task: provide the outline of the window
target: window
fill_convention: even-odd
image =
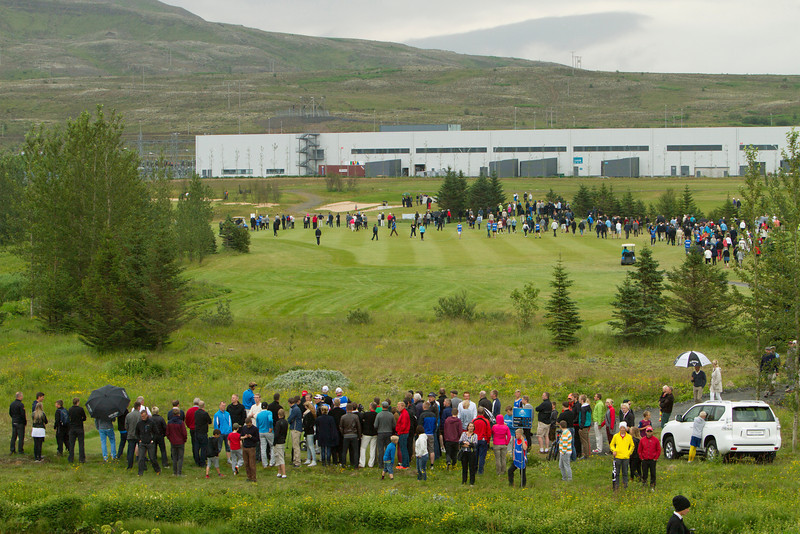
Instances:
[[[678,151],[722,151],[722,145],[667,145],[667,152]]]
[[[740,144],[739,149],[743,151],[749,148],[753,148],[759,151],[778,151],[778,145],[766,144]]]
[[[615,145],[613,146],[575,146],[573,149],[574,152],[620,152],[643,151],[649,151],[649,146],[643,145]]]
[[[769,407],[763,406],[754,406],[750,407],[734,407],[732,420],[735,422],[774,422],[774,416]]]
[[[223,175],[251,175],[253,174],[253,170],[251,169],[223,169],[222,172]]]
[[[356,148],[351,149],[351,154],[361,154],[365,155],[372,154],[409,154],[411,149],[405,148],[366,148],[362,149]]]
[[[706,406],[705,410],[707,413],[707,422],[717,421],[722,418],[725,412],[725,408],[722,406]]]
[[[416,148],[416,154],[454,153],[487,153],[487,147],[436,147],[434,148]]]
[[[264,172],[264,174],[283,174],[285,173],[285,169],[265,169]]]
[[[694,419],[699,416],[699,413],[704,410],[705,406],[695,406],[685,413],[683,417],[683,422],[689,422],[687,423],[693,422]]]
[[[566,146],[536,146],[534,147],[494,147],[493,151],[497,153],[503,153],[528,152],[533,153],[556,152],[566,152],[567,148]]]

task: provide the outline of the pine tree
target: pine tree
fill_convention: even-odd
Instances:
[[[213,215],[213,208],[211,200],[213,194],[210,187],[202,183],[198,175],[194,174],[188,185],[188,188],[179,198],[176,210],[176,221],[178,248],[181,254],[186,256],[192,261],[196,260],[201,264],[204,257],[216,251],[216,242],[214,233],[210,226]]]
[[[547,320],[544,325],[552,333],[554,345],[561,348],[577,343],[579,339],[574,335],[580,328],[582,323],[577,305],[570,297],[569,287],[573,285],[573,281],[569,279],[568,274],[564,268],[560,258],[553,269],[553,280],[549,283],[554,290],[545,307],[547,312],[544,316]]]
[[[241,227],[234,222],[229,214],[223,223],[220,229],[220,235],[224,247],[243,253],[249,253],[250,239],[249,231],[245,228]]]
[[[581,183],[577,192],[573,199],[571,205],[576,216],[576,217],[581,218],[588,216],[588,214],[594,207],[592,195],[588,187]]]
[[[688,184],[686,184],[681,197],[680,204],[681,215],[683,214],[699,216],[697,207],[694,201],[692,192]]]
[[[454,216],[464,212],[467,204],[467,186],[465,178],[461,172],[457,173],[448,167],[443,183],[439,189],[437,197],[439,207],[445,210],[450,210]]]
[[[672,217],[679,216],[679,212],[681,211],[681,207],[673,189],[668,188],[657,200],[654,206],[655,216],[663,216],[669,220]]]
[[[22,205],[25,177],[24,163],[22,157],[9,155],[0,155],[0,246],[6,245],[20,241],[23,235],[22,226],[23,205]]]
[[[618,331],[619,336],[640,339],[648,339],[661,334],[665,331],[666,318],[666,300],[662,294],[664,289],[662,271],[658,270],[658,262],[652,258],[652,250],[646,246],[637,257],[636,270],[628,273],[625,280],[618,288],[617,294],[612,304],[615,309],[611,314],[617,319],[611,321],[610,325]]]
[[[707,329],[723,328],[729,325],[732,317],[730,292],[726,273],[717,266],[706,264],[702,253],[694,247],[680,266],[676,267],[667,275],[670,282],[668,289],[675,295],[668,302],[670,310],[675,318],[695,332]]]
[[[491,186],[489,180],[486,176],[480,176],[476,181],[471,184],[468,190],[469,207],[477,212],[480,209],[486,209],[493,210],[496,206],[496,204],[493,205],[491,190]]]
[[[627,217],[635,217],[636,206],[635,201],[632,194],[630,190],[627,190],[620,200],[620,215]]]
[[[497,208],[500,205],[505,205],[506,197],[501,183],[496,173],[492,173],[489,181],[490,205],[493,210]]]

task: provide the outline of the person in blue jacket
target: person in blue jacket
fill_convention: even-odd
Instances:
[[[524,437],[523,430],[519,427],[516,431],[516,436],[513,442],[513,464],[508,471],[508,478],[510,487],[514,485],[514,473],[518,468],[521,472],[521,484],[523,489],[526,485],[527,452],[528,444]]]
[[[214,414],[213,421],[213,428],[220,431],[222,442],[225,448],[227,461],[230,462],[230,446],[228,442],[228,436],[232,431],[232,422],[230,413],[226,411],[226,402],[220,402],[219,407],[219,411]]]
[[[257,385],[256,383],[251,381],[249,385],[248,389],[243,392],[241,402],[244,407],[246,412],[249,411],[255,402],[254,397],[254,390]]]

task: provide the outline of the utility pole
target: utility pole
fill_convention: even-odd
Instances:
[[[515,105],[514,110],[514,130],[518,129],[517,128],[517,108]]]
[[[664,122],[664,127],[667,128],[667,105],[665,104]]]
[[[241,133],[241,81],[239,81],[238,84],[239,91],[238,92],[238,116],[239,114],[238,123],[238,130],[240,135]]]

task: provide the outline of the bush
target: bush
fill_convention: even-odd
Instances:
[[[349,311],[347,317],[347,322],[351,324],[369,324],[372,320],[371,316],[368,310],[364,310],[357,308]]]
[[[114,372],[119,375],[128,376],[139,376],[145,378],[149,377],[154,378],[165,376],[165,369],[160,365],[150,363],[145,356],[126,359],[114,366]]]
[[[208,310],[202,313],[199,318],[203,322],[212,326],[229,326],[233,324],[233,316],[230,309],[230,299],[218,299],[216,312]]]
[[[474,320],[475,316],[475,303],[468,300],[466,291],[460,291],[449,297],[443,297],[439,298],[438,304],[433,308],[437,318],[442,319],[462,319],[468,321]]]
[[[226,219],[222,224],[220,228],[220,234],[224,247],[233,250],[244,253],[249,253],[250,237],[248,229],[238,225],[233,220],[229,214]]]
[[[6,302],[17,301],[23,299],[23,289],[24,281],[21,275],[17,274],[0,274],[0,304]]]
[[[517,319],[521,328],[528,328],[531,326],[535,313],[538,309],[537,299],[539,294],[539,289],[535,288],[532,283],[526,283],[522,290],[516,289],[509,295],[517,312]]]
[[[312,390],[319,390],[326,385],[330,387],[348,387],[350,383],[349,379],[339,371],[335,370],[320,369],[314,370],[300,369],[287,372],[278,376],[267,385],[268,388],[280,390],[293,390],[302,387]]]

